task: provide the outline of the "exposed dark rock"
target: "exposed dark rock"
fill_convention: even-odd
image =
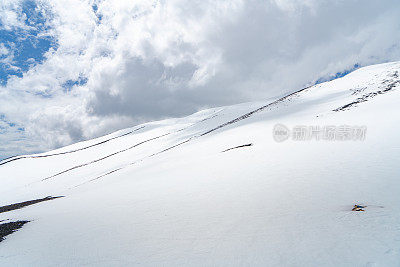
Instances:
[[[357,205],[356,203],[352,209],[352,211],[365,211],[365,207],[367,206]]]
[[[0,242],[4,240],[6,236],[7,236],[13,233],[19,229],[23,227],[23,225],[24,225],[30,221],[14,221],[16,222],[11,222],[0,224]]]
[[[384,88],[375,92],[368,93],[363,95],[352,102],[340,107],[332,110],[336,112],[346,110],[360,103],[365,102],[377,96],[378,95],[384,94],[394,89],[396,86],[400,84],[400,80],[386,80],[382,83],[384,84]],[[394,78],[398,77],[398,73],[396,72],[393,76]],[[357,92],[352,94],[356,94],[359,93],[364,90],[360,90],[362,91],[355,91]]]

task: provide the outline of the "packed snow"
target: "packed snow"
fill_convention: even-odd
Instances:
[[[63,197],[0,213],[0,222],[30,221],[0,242],[0,266],[7,266],[213,266],[400,266],[400,105],[400,61],[362,68],[340,79],[306,88],[286,97],[205,110],[187,117],[146,123],[99,138],[75,144],[42,154],[21,156],[0,162],[0,206],[54,196]],[[351,141],[327,140],[288,140],[276,143],[272,135],[275,124],[283,124],[289,129],[299,126],[366,126],[365,139]],[[365,206],[364,211],[351,211],[355,204]]]

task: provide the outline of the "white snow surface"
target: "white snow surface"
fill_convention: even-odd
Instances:
[[[92,140],[79,143],[46,153],[5,160],[0,167],[0,206],[51,196],[65,197],[32,205],[18,210],[0,213],[0,220],[29,220],[27,224],[0,243],[0,266],[275,266],[400,266],[400,61],[362,68],[342,78],[305,89],[280,101],[276,99],[205,110],[187,117],[147,123]],[[368,128],[365,141],[295,141],[275,142],[272,136],[272,129],[278,122],[291,128],[298,125],[363,125]],[[332,111],[367,95],[367,100],[340,111]],[[230,124],[223,124],[268,104],[265,108]],[[350,211],[355,204],[367,205],[364,212]],[[250,143],[254,145],[222,152],[227,149]],[[205,134],[219,125],[223,126]]]

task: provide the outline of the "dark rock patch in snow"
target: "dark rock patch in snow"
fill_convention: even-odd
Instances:
[[[352,102],[340,107],[333,110],[334,112],[342,111],[346,110],[360,103],[365,102],[378,95],[384,94],[392,90],[397,86],[400,84],[400,80],[396,80],[399,76],[398,72],[396,71],[391,75],[389,76],[395,79],[389,80],[385,80],[381,83],[384,85],[384,88],[375,92],[367,93],[356,99]],[[358,94],[365,90],[365,88],[360,88],[362,89],[356,89],[353,93],[353,95]]]
[[[6,236],[7,236],[13,233],[19,229],[23,227],[23,225],[29,222],[30,221],[14,221],[16,222],[11,222],[0,224],[0,242],[4,240]]]
[[[357,205],[356,203],[352,209],[352,211],[365,211],[365,207],[367,206]]]

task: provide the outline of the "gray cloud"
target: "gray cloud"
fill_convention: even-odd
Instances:
[[[193,104],[182,99],[182,91],[187,90],[184,86],[192,77],[197,68],[196,66],[188,62],[184,62],[172,67],[165,66],[162,62],[155,60],[150,60],[146,62],[141,58],[133,58],[124,61],[124,66],[117,66],[118,70],[102,76],[94,89],[94,97],[89,101],[88,106],[89,113],[97,116],[120,115],[131,116],[133,115],[138,118],[151,119],[172,116],[176,116],[195,111]]]

